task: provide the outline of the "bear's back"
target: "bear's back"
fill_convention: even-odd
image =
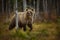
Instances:
[[[26,23],[26,12],[19,12],[18,14],[18,18],[20,22],[25,23]]]

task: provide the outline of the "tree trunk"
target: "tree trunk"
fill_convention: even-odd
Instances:
[[[16,19],[16,29],[18,29],[18,12],[17,5],[18,7],[17,3],[17,0],[15,0],[15,7]]]
[[[40,18],[39,13],[39,0],[37,0],[37,10],[36,8],[37,12],[36,10],[36,16],[37,20],[39,20],[39,16]]]
[[[35,2],[37,1],[33,0],[33,3],[34,7],[33,5],[34,9],[37,9],[36,8]],[[36,19],[36,10],[35,11],[34,18],[34,22]]]
[[[35,0],[33,0],[34,10],[35,8]]]
[[[23,0],[23,12],[26,8],[26,0]]]
[[[59,5],[58,0],[57,1],[57,16],[59,16]]]
[[[4,13],[4,0],[2,0],[2,13]]]
[[[9,22],[8,21],[8,4],[6,0],[6,12],[5,16],[6,14],[6,19],[5,23]]]
[[[10,8],[11,4],[10,6],[10,0],[8,2],[9,5],[7,6],[9,7],[8,10],[8,19],[10,16]]]
[[[48,16],[47,5],[47,0],[43,0],[43,4],[44,16],[44,22],[47,22],[48,20]]]

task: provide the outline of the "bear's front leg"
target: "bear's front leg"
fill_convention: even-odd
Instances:
[[[32,29],[32,24],[27,24],[30,29],[29,31],[33,30]]]
[[[23,30],[26,31],[26,24],[23,25]]]

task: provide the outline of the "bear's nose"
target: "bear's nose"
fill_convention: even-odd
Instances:
[[[27,15],[31,14],[29,13],[31,12],[27,12]]]

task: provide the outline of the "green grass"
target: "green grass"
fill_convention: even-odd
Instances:
[[[57,30],[60,30],[59,26],[60,26],[58,23],[54,23],[52,22],[50,23],[34,23],[33,25],[33,29],[30,33],[28,30],[29,29],[28,27],[26,32],[22,31],[24,30],[18,29],[17,31],[14,29],[10,31],[6,29],[8,29],[8,25],[9,23],[0,24],[0,40],[55,40],[56,38],[56,36],[57,38],[60,31]]]

